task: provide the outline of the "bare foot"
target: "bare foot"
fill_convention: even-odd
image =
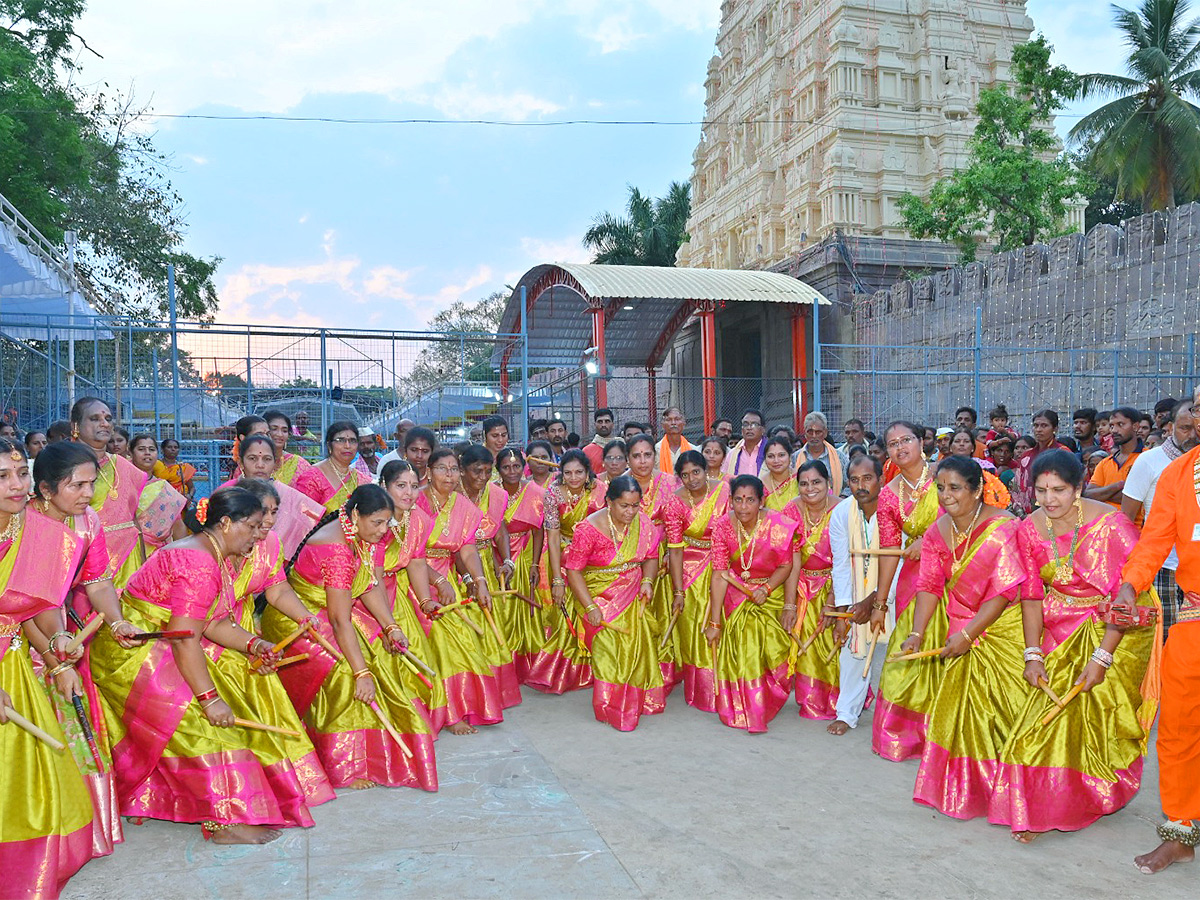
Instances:
[[[827,725],[827,733],[836,736],[843,736],[849,729],[849,724],[840,720],[836,720]]]
[[[1029,844],[1035,841],[1040,835],[1040,833],[1029,831],[1022,831],[1018,832],[1013,832],[1012,836],[1015,841],[1022,844]]]
[[[377,786],[375,782],[370,781],[366,779],[357,779],[347,786],[349,790],[365,790],[373,788]]]
[[[1136,867],[1144,874],[1155,874],[1175,863],[1189,863],[1193,861],[1195,853],[1194,849],[1176,841],[1171,840],[1162,842],[1157,848],[1149,853],[1138,856],[1134,861]]]
[[[451,734],[458,735],[465,735],[476,734],[477,730],[464,720],[458,722],[447,727]]]
[[[211,839],[214,844],[249,844],[254,845],[270,843],[280,837],[282,833],[279,829],[270,828],[265,826],[247,825],[242,824],[214,832]]]

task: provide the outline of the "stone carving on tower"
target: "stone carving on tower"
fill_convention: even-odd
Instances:
[[[836,231],[855,235],[906,238],[895,204],[904,191],[926,196],[934,184],[966,161],[966,144],[976,125],[974,110],[981,89],[1009,81],[1012,47],[1031,38],[1033,26],[1022,0],[724,0],[716,54],[707,68],[705,125],[693,158],[691,240],[680,249],[678,263],[687,267],[758,268],[778,263]]]

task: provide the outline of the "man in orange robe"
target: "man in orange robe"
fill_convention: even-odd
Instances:
[[[1175,576],[1186,597],[1163,651],[1161,674],[1161,701],[1157,745],[1160,774],[1160,799],[1167,822],[1159,827],[1160,847],[1135,859],[1135,864],[1144,874],[1153,874],[1177,862],[1193,861],[1195,844],[1200,843],[1200,645],[1200,446],[1173,461],[1159,478],[1153,506],[1139,541],[1122,570],[1123,581],[1117,599],[1132,608],[1138,592],[1147,590],[1174,544],[1180,562]]]

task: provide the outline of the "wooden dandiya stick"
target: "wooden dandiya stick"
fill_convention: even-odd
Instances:
[[[527,457],[527,466],[536,463],[555,469],[561,468],[561,464],[553,461],[544,459],[537,457]]]
[[[799,646],[798,655],[799,656],[803,655],[812,645],[820,635],[824,629],[820,624],[809,637]]]
[[[470,605],[473,601],[469,599],[459,600],[452,603],[441,606],[431,614],[430,618],[435,618],[439,617],[447,612],[461,608]]]
[[[73,637],[64,650],[64,655],[69,656],[81,647],[85,641],[101,627],[106,619],[102,612],[97,612],[95,616]]]
[[[723,569],[720,573],[722,577],[729,585],[733,587],[745,596],[749,598],[753,595],[753,590],[741,581]]]
[[[68,603],[65,608],[68,617],[74,624],[77,629],[81,629],[85,627],[85,623],[76,610]]]
[[[281,667],[306,660],[310,658],[308,652],[299,654],[284,658],[277,663],[275,667],[277,669]]]
[[[82,697],[76,694],[72,696],[72,703],[91,754],[99,774],[105,774],[105,767],[101,758],[92,727],[83,706]]]
[[[927,650],[896,654],[887,658],[884,662],[906,661],[915,660],[940,656],[945,647],[941,647]]]
[[[283,638],[271,647],[271,654],[278,654],[307,631],[311,628],[311,621],[307,621],[300,624],[294,631]],[[250,663],[250,668],[256,670],[264,664],[263,658],[259,657]]]
[[[541,608],[541,604],[535,601],[525,594],[514,590],[510,593],[531,607],[531,613]]]
[[[462,608],[457,608],[454,610],[456,614],[474,630],[478,636],[482,637],[484,633],[483,629],[470,618]]]
[[[873,630],[868,650],[866,657],[862,676],[864,679],[869,677],[871,665],[878,643],[880,635],[879,630]]]
[[[826,655],[825,662],[830,663],[845,644],[849,637],[849,633],[848,629],[846,634],[841,641],[835,640],[831,649],[830,653]]]
[[[716,690],[716,686],[718,666],[718,650],[719,638],[718,641],[710,643],[711,652],[713,677],[714,679],[714,694]]]
[[[436,672],[427,664],[412,652],[411,647],[407,647],[401,653],[402,657],[411,665],[419,666],[422,669],[432,678],[438,677]]]
[[[853,619],[854,613],[846,612],[829,611],[831,612],[822,612],[822,616],[837,619]]]
[[[301,733],[298,731],[236,717],[234,717],[234,724],[240,727],[267,732],[274,733],[297,738],[301,737]]]
[[[1061,705],[1051,710],[1041,721],[1042,726],[1049,724],[1066,706],[1072,700],[1082,692],[1084,683],[1080,682],[1074,685],[1067,694],[1063,697]]]
[[[400,748],[403,755],[409,759],[413,759],[413,754],[403,741],[386,714],[376,701],[372,700],[369,705],[383,725],[385,729]]]
[[[668,626],[660,642],[660,648],[665,647],[673,631],[682,609],[674,611],[669,621]]]
[[[400,655],[402,660],[421,681],[428,687],[432,688],[432,683],[428,677],[423,673],[406,653],[402,652]]]
[[[1043,677],[1039,677],[1038,681],[1038,685],[1056,705],[1057,707],[1062,708],[1064,705],[1064,701],[1056,695],[1056,694],[1051,688],[1047,680]]]
[[[138,641],[181,639],[194,637],[194,632],[188,628],[183,630],[144,632],[129,636],[127,640]]]
[[[510,589],[499,589],[494,591],[489,591],[490,596],[494,597],[501,596],[513,596],[517,594],[517,591]]]
[[[331,656],[336,661],[340,661],[344,658],[338,649],[316,629],[311,629],[308,633],[309,639],[315,642]]]
[[[863,556],[903,557],[905,551],[899,548],[852,548],[850,551],[852,555]]]
[[[498,627],[490,608],[481,606],[489,627],[502,648],[507,652],[511,652],[508,646],[503,634]]]
[[[5,707],[5,713],[8,720],[55,750],[61,752],[65,749],[65,745],[48,733],[18,713],[11,707]]]
[[[627,636],[631,634],[630,630],[623,626],[619,626],[614,623],[611,623],[602,621],[600,627],[604,629],[608,629]]]

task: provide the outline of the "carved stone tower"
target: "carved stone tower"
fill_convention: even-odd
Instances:
[[[838,229],[847,235],[905,238],[895,201],[906,191],[922,195],[966,161],[966,144],[977,122],[973,111],[981,89],[1009,81],[1013,45],[1029,40],[1033,26],[1022,0],[724,0],[716,54],[707,66],[705,127],[693,157],[691,239],[679,252],[680,266],[760,269],[778,263]]]

